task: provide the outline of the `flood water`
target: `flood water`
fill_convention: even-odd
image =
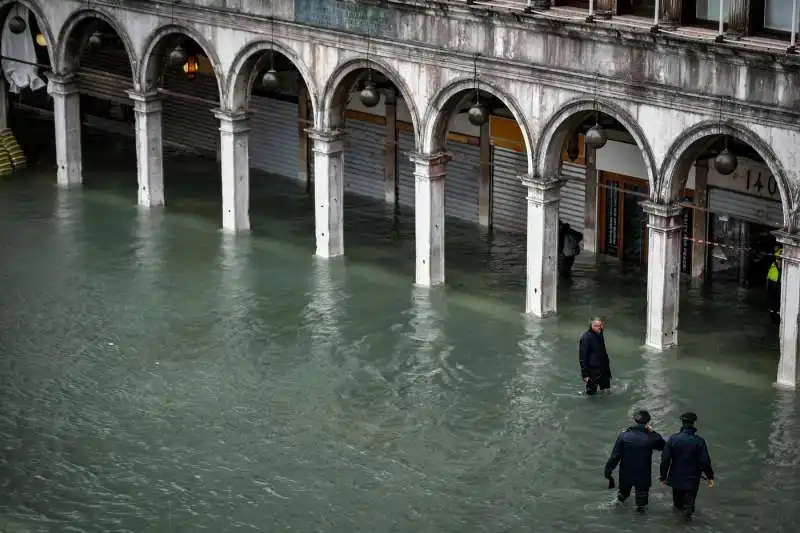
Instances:
[[[219,189],[214,162],[173,156],[166,165],[167,209],[138,210],[131,140],[120,140],[129,150],[87,149],[85,188],[59,191],[51,165],[44,164],[0,183],[0,531],[173,532],[283,531],[430,533],[573,532],[736,532],[797,532],[800,528],[799,410],[796,395],[774,389],[778,344],[758,291],[744,292],[726,284],[683,290],[680,349],[652,354],[643,348],[644,273],[582,256],[571,284],[561,287],[559,317],[542,321],[524,316],[524,240],[513,236],[485,237],[472,228],[447,223],[447,286],[432,291],[413,287],[413,218],[407,214],[394,221],[381,206],[349,198],[346,204],[346,257],[327,261],[313,258],[313,208],[303,188],[270,176],[253,176],[252,234],[233,238],[219,231]],[[672,512],[670,493],[654,486],[648,515],[635,516],[631,503],[617,507],[601,473],[612,443],[636,407],[650,409],[658,432],[675,432],[681,411],[696,410],[718,474],[716,489],[702,488],[695,523],[683,526]],[[577,339],[595,313],[608,316],[606,336],[615,378],[612,396],[583,397],[577,369]]]

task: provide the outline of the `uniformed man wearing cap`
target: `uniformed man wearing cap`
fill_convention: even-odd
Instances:
[[[681,415],[682,428],[679,433],[673,435],[668,439],[662,455],[660,467],[660,482],[672,488],[674,507],[684,513],[687,519],[691,519],[695,509],[695,502],[702,476],[705,475],[709,489],[714,487],[714,474],[709,454],[705,440],[696,434],[695,424],[697,417],[696,413],[689,412]]]

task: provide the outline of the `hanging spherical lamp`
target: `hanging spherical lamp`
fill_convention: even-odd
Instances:
[[[181,68],[187,62],[188,58],[188,53],[180,43],[169,53],[169,61],[172,66],[176,68]]]
[[[47,47],[47,42],[45,37],[42,33],[38,33],[35,38],[35,41],[37,45],[43,48]]]
[[[26,22],[22,17],[18,16],[13,16],[9,22],[9,29],[12,33],[17,34],[21,34],[26,30],[27,26]]]
[[[87,44],[90,50],[97,50],[102,47],[103,41],[103,34],[99,31],[94,31],[88,40]]]
[[[585,136],[585,144],[590,148],[596,150],[603,148],[606,144],[608,139],[607,134],[602,126],[597,123],[588,130]]]
[[[729,175],[733,173],[738,166],[738,162],[737,157],[726,148],[716,156],[714,163],[715,168],[721,175]]]
[[[479,127],[484,125],[488,120],[489,116],[489,112],[487,107],[477,100],[468,110],[468,121],[473,125]]]
[[[371,80],[367,80],[365,83],[363,88],[360,93],[360,98],[361,102],[365,107],[370,108],[375,106],[379,103],[380,99],[380,95],[375,85]]]
[[[264,88],[271,90],[275,90],[279,87],[280,83],[277,73],[274,68],[271,68],[263,74],[261,82]]]

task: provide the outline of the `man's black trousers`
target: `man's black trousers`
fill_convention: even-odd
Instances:
[[[647,507],[649,500],[649,487],[643,487],[635,486],[635,501],[636,507]],[[630,496],[631,492],[634,487],[630,485],[620,483],[618,494],[619,501],[625,501]]]
[[[699,487],[690,490],[686,490],[675,488],[672,489],[673,500],[673,504],[675,508],[684,512],[687,516],[691,516],[695,510],[695,503]]]

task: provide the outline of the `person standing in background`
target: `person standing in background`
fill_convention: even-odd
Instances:
[[[571,276],[576,257],[580,254],[581,250],[580,244],[583,239],[583,235],[579,232],[573,229],[566,223],[559,221],[558,254],[558,258],[559,272],[562,277],[567,278]]]
[[[612,374],[610,368],[610,362],[604,339],[604,320],[600,317],[594,317],[591,322],[589,328],[581,337],[579,343],[579,360],[581,376],[586,388],[586,394],[590,396],[596,394],[598,390],[605,391],[610,390]]]

